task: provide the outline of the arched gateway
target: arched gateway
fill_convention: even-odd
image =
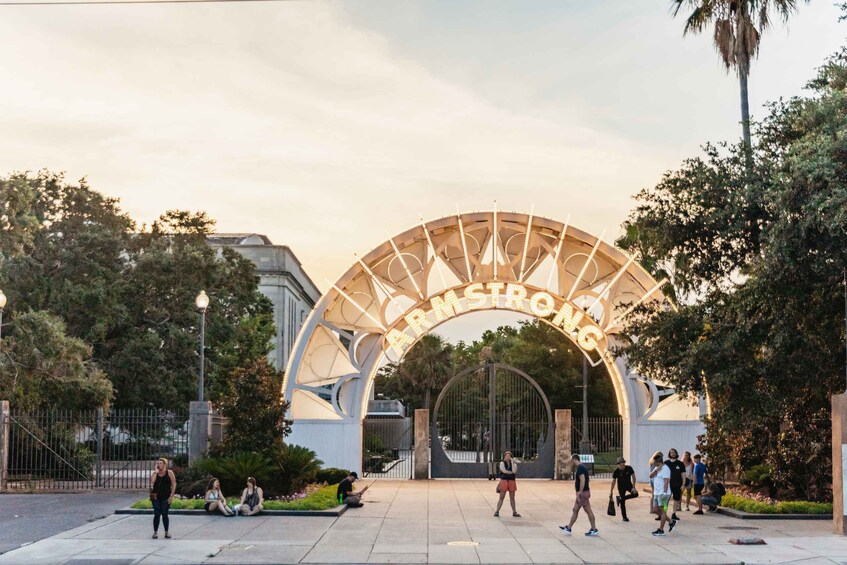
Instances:
[[[627,316],[639,305],[673,307],[661,291],[665,281],[656,281],[626,253],[573,226],[530,214],[494,211],[454,215],[415,226],[383,243],[358,261],[327,291],[306,320],[291,353],[283,387],[284,397],[291,402],[289,417],[295,421],[288,441],[314,449],[327,466],[361,470],[362,425],[375,375],[385,358],[396,361],[421,337],[445,321],[480,310],[502,309],[524,313],[548,322],[579,346],[594,366],[604,363],[614,384],[619,412],[623,419],[624,455],[643,477],[648,457],[656,449],[692,449],[703,430],[700,418],[705,408],[676,395],[673,389],[629,372],[625,358],[612,355]]]

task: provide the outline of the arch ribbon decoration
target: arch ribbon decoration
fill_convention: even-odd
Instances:
[[[666,281],[656,281],[626,253],[569,224],[529,214],[492,211],[459,214],[420,224],[386,241],[357,261],[323,296],[305,322],[292,351],[283,386],[283,395],[291,403],[289,416],[296,422],[347,422],[357,424],[366,413],[373,379],[385,360],[396,361],[421,337],[452,318],[483,310],[509,310],[533,316],[552,325],[578,345],[594,366],[605,364],[615,386],[619,411],[624,418],[649,418],[670,390],[629,372],[623,358],[616,359],[611,352],[619,341],[626,318],[638,306],[673,307],[661,290]]]

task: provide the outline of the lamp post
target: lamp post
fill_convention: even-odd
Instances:
[[[3,311],[7,301],[7,298],[1,289],[0,292],[0,340],[2,337],[2,325]]]
[[[200,344],[198,392],[198,401],[202,402],[204,398],[204,371],[205,329],[205,315],[209,302],[209,298],[203,289],[195,298],[195,304],[200,315]]]
[[[580,443],[580,454],[591,454],[591,444],[588,432],[588,358],[583,354],[583,380],[582,389],[583,395],[582,410],[583,408],[582,437]]]

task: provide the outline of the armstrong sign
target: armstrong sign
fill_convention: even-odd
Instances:
[[[544,290],[532,288],[520,283],[487,282],[471,284],[455,288],[433,297],[427,302],[408,311],[394,327],[389,329],[385,337],[387,345],[400,357],[413,344],[436,325],[462,314],[481,309],[503,309],[527,313],[544,320],[573,338],[581,348],[587,352],[596,350],[599,342],[605,340],[605,334],[583,310],[561,297],[555,296]]]

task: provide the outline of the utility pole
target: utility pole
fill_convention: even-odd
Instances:
[[[591,454],[591,444],[588,433],[588,358],[583,354],[583,385],[582,383],[583,395],[582,405],[583,412],[582,435],[580,443],[580,454]]]

